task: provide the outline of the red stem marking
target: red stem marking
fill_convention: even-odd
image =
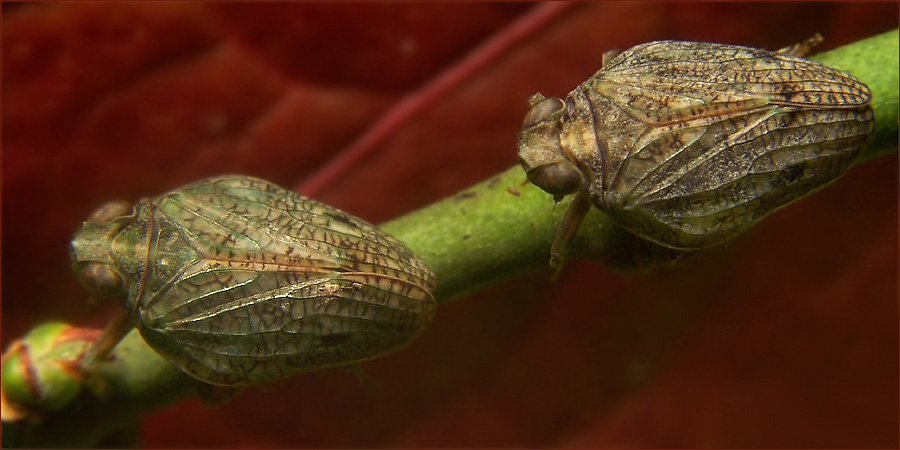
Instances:
[[[459,62],[440,72],[437,76],[421,87],[404,96],[333,160],[322,167],[308,179],[294,186],[295,190],[305,195],[314,197],[324,190],[346,171],[372,151],[409,121],[434,104],[438,103],[442,98],[487,67],[521,42],[540,31],[553,20],[576,4],[568,2],[550,2],[539,4],[476,48]]]

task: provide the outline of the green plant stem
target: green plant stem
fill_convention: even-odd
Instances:
[[[864,156],[864,160],[897,153],[898,145],[898,29],[891,31],[810,57],[813,59],[853,74],[870,87],[872,94],[872,105],[876,120],[872,143]]]
[[[439,202],[384,224],[382,228],[404,242],[433,268],[440,283],[434,295],[440,303],[461,297],[508,279],[538,270],[550,276],[548,265],[550,243],[570,200],[554,203],[550,196],[529,184],[519,166],[512,168]],[[176,370],[148,347],[136,332],[132,332],[113,350],[113,362],[102,364],[97,375],[103,388],[87,389],[66,408],[46,416],[36,423],[26,420],[3,424],[3,446],[93,446],[116,429],[128,425],[146,412],[177,401],[196,392],[197,384]],[[854,74],[872,88],[876,125],[873,142],[865,157],[870,158],[896,153],[898,133],[898,31],[894,30],[816,56],[812,58]],[[619,230],[601,213],[595,209],[589,213],[571,247],[578,250],[571,257],[595,257],[618,270],[633,270],[677,261],[683,254],[643,242]]]

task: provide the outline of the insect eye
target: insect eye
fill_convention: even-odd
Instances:
[[[546,192],[554,196],[554,200],[559,201],[565,196],[576,192],[581,188],[583,181],[583,177],[581,173],[575,165],[567,161],[558,162],[538,167],[527,174],[528,179],[534,184]]]
[[[558,98],[553,97],[540,100],[532,105],[523,122],[523,127],[531,127],[550,118],[551,115],[564,107],[562,100]]]
[[[90,262],[83,265],[76,270],[76,277],[79,281],[93,298],[103,299],[119,297],[124,295],[124,280],[120,274],[107,264],[96,262]]]

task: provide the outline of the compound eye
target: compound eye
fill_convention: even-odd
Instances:
[[[539,100],[533,104],[524,119],[523,124],[525,128],[533,126],[550,118],[552,114],[560,110],[564,107],[563,101],[558,98],[553,97],[549,98],[544,98]]]
[[[560,200],[565,196],[576,192],[581,188],[583,181],[583,177],[581,173],[575,165],[567,161],[558,162],[538,167],[527,174],[528,179],[535,185],[553,196],[556,201]]]
[[[84,287],[92,298],[100,299],[115,298],[123,296],[125,292],[125,284],[121,275],[107,264],[96,262],[89,262],[84,264],[76,270],[75,276]]]

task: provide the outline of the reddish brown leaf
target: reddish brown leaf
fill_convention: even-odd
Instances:
[[[316,372],[244,392],[222,407],[212,409],[192,400],[152,415],[143,424],[147,446],[286,447],[315,446],[798,446],[897,447],[897,159],[885,158],[860,166],[830,188],[771,217],[743,238],[667,273],[623,276],[591,262],[574,263],[557,284],[531,276],[440,307],[434,326],[407,351],[363,365],[363,380],[339,370]],[[3,343],[10,342],[40,321],[55,317],[81,326],[102,325],[105,316],[87,306],[86,297],[68,271],[67,240],[91,210],[107,200],[155,195],[204,176],[232,172],[256,175],[287,186],[302,187],[394,108],[521,20],[545,4],[299,4],[106,2],[3,5],[2,114]],[[827,49],[897,27],[897,5],[890,3],[611,3],[578,4],[542,24],[442,97],[428,101],[317,192],[315,197],[377,223],[437,200],[515,164],[516,134],[533,91],[562,96],[598,69],[603,52],[661,38],[719,41],[777,49],[821,32]]]

